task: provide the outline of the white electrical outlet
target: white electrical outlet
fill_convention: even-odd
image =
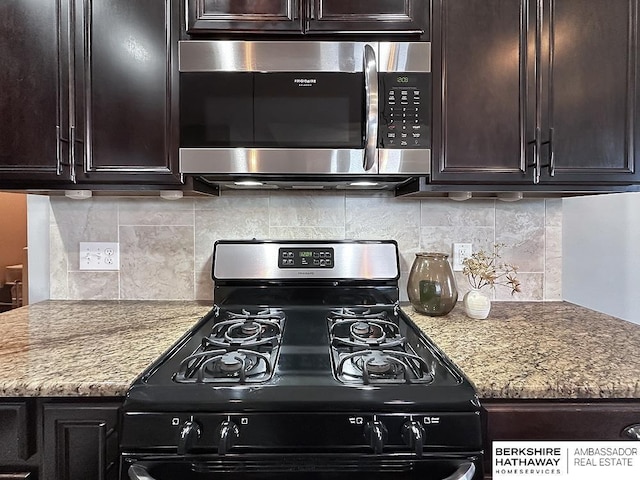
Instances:
[[[119,243],[115,242],[80,242],[79,257],[79,270],[104,271],[108,271],[119,270]]]
[[[462,261],[472,255],[472,243],[453,243],[453,271],[462,271],[464,266]]]

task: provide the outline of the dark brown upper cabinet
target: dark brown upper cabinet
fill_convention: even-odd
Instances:
[[[59,110],[60,79],[58,65],[58,5],[57,1],[29,2],[22,0],[3,0],[0,4],[0,56],[2,63],[0,70],[0,156],[0,184],[7,186],[27,181],[34,182],[55,180],[69,171],[68,161],[62,158],[61,131],[62,121],[68,112]]]
[[[177,68],[172,59],[177,48],[178,2],[171,0],[106,0],[46,0],[35,2],[12,0],[0,4],[0,56],[6,66],[0,72],[0,143],[0,188],[44,189],[71,188],[75,183],[96,185],[114,183],[123,185],[180,184],[176,156],[172,152],[172,136],[176,131],[171,121],[171,91],[177,81]]]
[[[79,182],[179,183],[176,155],[172,155],[171,91],[172,82],[176,80],[172,52],[175,37],[171,27],[172,17],[179,16],[171,9],[178,3],[171,0],[137,0],[75,1],[71,36],[74,47],[68,51],[72,74],[71,131],[75,174]]]
[[[227,0],[187,0],[186,32],[190,34],[200,34],[210,32],[249,32],[272,33],[300,33],[302,29],[302,16],[300,0],[235,0],[231,2]]]
[[[476,184],[627,184],[640,181],[637,162],[640,136],[637,118],[640,114],[640,87],[638,43],[638,0],[592,0],[587,8],[569,0],[466,0],[462,1],[436,0],[434,4],[433,59],[434,91],[434,128],[432,182],[437,183]]]
[[[640,81],[640,56],[638,48],[638,0],[589,0],[588,9],[571,0],[547,0],[543,14],[541,50],[541,134],[541,183],[561,181],[584,182],[621,182],[640,179]]]
[[[382,31],[422,35],[428,33],[428,25],[430,2],[426,0],[311,0],[309,5],[310,9],[309,13],[306,17],[306,32],[311,33],[331,33],[339,31],[378,32]]]
[[[423,0],[235,0],[231,2],[224,0],[187,0],[186,32],[191,35],[230,33],[283,34],[381,34],[428,35],[430,2]]]

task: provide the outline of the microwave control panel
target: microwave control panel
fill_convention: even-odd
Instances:
[[[379,94],[381,98],[379,133],[379,148],[418,149],[431,148],[431,73],[379,73]]]

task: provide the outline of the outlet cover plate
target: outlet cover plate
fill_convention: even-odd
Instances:
[[[462,261],[472,255],[472,243],[453,243],[453,256],[452,267],[454,271],[462,271],[464,267]]]
[[[87,271],[115,271],[119,270],[119,243],[115,242],[80,242],[79,253],[79,269]]]

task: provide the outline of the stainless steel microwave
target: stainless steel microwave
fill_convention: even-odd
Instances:
[[[427,175],[431,170],[431,45],[427,42],[264,41],[190,41],[179,43],[180,168],[182,173],[202,176],[229,186],[255,184],[298,187],[310,186],[391,185],[417,175]]]

